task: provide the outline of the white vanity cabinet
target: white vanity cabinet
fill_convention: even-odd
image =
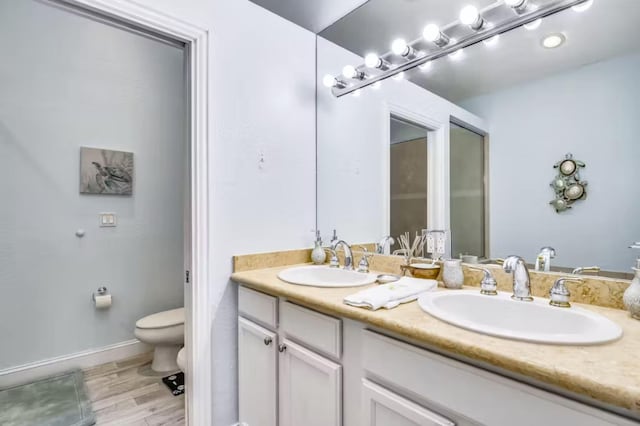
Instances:
[[[602,426],[631,426],[639,423],[606,411],[434,352],[425,348],[388,335],[393,333],[374,330],[362,323],[344,318],[337,318],[241,286],[239,300],[239,420],[251,426],[521,426],[559,425]]]
[[[303,347],[288,340],[284,339],[279,364],[280,371],[279,378],[279,402],[280,426],[338,426],[342,424],[342,367],[338,364],[331,361]]]
[[[239,414],[241,421],[249,425],[277,426],[277,367],[278,355],[276,334],[240,316],[238,323],[238,366],[239,390]]]
[[[339,320],[284,301],[280,301],[281,318],[278,324],[278,298],[240,286],[239,297],[238,340],[239,421],[250,426],[342,426],[342,367],[339,363],[341,343],[341,329]]]

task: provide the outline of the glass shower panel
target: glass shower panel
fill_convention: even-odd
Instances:
[[[485,221],[486,217],[485,200],[485,137],[458,125],[451,123],[450,142],[450,208],[452,256],[457,257],[461,254],[477,255],[480,259],[486,257],[486,238]]]

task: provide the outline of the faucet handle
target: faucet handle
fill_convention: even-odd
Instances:
[[[573,275],[579,275],[585,273],[599,273],[602,269],[598,266],[591,266],[587,267],[581,267],[575,268],[572,272]]]
[[[482,271],[484,274],[480,287],[481,287],[480,293],[486,295],[498,295],[497,288],[497,283],[495,279],[492,275],[489,269],[480,267],[470,266],[466,266],[469,268],[475,270]]]
[[[358,265],[357,272],[365,273],[369,273],[369,266],[370,268],[369,259],[374,255],[370,253],[369,253],[367,248],[363,246],[358,246],[363,250],[363,254],[361,259]]]
[[[563,307],[567,308],[572,306],[569,304],[570,293],[565,284],[565,282],[584,282],[584,280],[579,278],[565,277],[556,280],[550,291],[550,300],[549,305],[559,307]]]
[[[334,268],[339,268],[340,265],[336,250],[330,247],[325,247],[325,250],[329,251],[331,256],[330,257],[329,267]]]

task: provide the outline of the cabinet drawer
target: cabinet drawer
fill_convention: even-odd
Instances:
[[[362,388],[364,407],[365,426],[383,426],[387,425],[402,426],[455,426],[454,422],[390,391],[368,380],[363,379],[362,384]]]
[[[462,415],[479,423],[495,426],[510,425],[526,426],[553,425],[608,426],[633,424],[625,419],[594,408],[451,359],[368,330],[363,330],[363,367],[367,375],[372,376],[396,389],[406,390],[408,395],[419,395],[425,401],[425,405],[445,407],[448,414]]]
[[[294,339],[330,356],[337,359],[341,358],[342,344],[342,333],[341,320],[307,309],[289,302],[282,302],[280,308],[280,320],[281,328],[286,334]]]
[[[274,329],[277,328],[278,319],[277,318],[277,298],[248,288],[240,285],[238,292],[238,307],[239,311],[242,315]]]

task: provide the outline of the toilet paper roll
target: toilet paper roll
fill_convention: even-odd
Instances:
[[[112,304],[112,296],[110,295],[94,295],[94,302],[96,309],[104,309],[109,308]]]

